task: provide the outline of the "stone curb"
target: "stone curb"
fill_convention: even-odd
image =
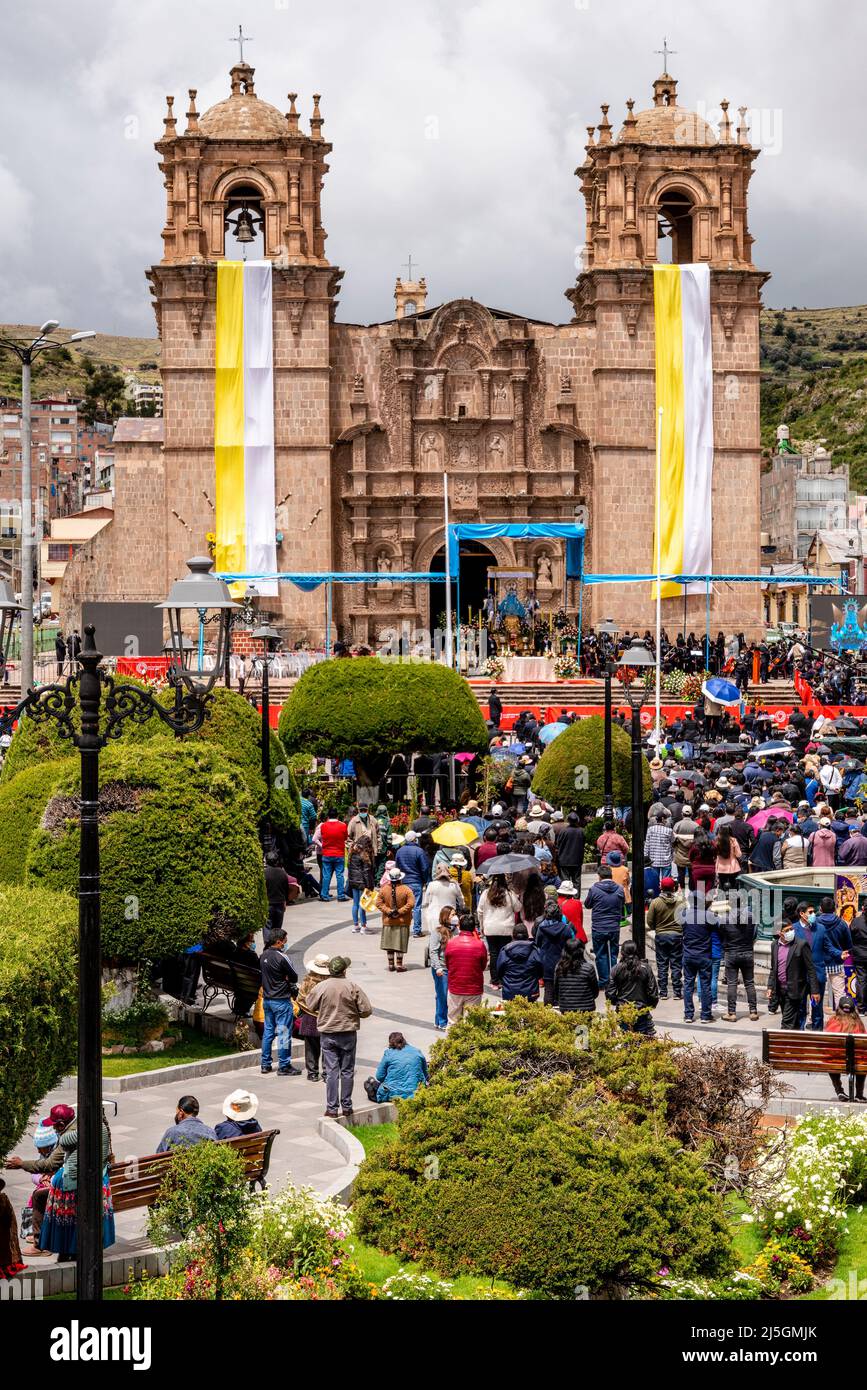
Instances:
[[[337,1150],[346,1162],[343,1173],[324,1189],[319,1189],[323,1196],[334,1199],[347,1206],[351,1202],[355,1181],[365,1156],[364,1145],[346,1128],[350,1122],[344,1117],[333,1119],[323,1117],[318,1123],[317,1128],[320,1137]],[[351,1122],[355,1125],[373,1125],[394,1121],[397,1113],[395,1104],[388,1103],[366,1107],[353,1113]]]

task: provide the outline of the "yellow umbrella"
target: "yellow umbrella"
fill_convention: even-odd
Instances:
[[[432,840],[441,846],[452,847],[468,845],[480,838],[479,834],[475,827],[468,822],[457,820],[450,820],[445,822],[432,832]]]

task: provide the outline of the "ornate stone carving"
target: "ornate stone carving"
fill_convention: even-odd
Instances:
[[[455,506],[461,508],[475,508],[477,504],[476,478],[459,477],[454,481],[453,492],[453,498]]]
[[[478,453],[475,441],[464,436],[456,435],[451,438],[449,445],[449,462],[452,467],[459,469],[473,468],[477,466],[478,458]]]
[[[487,462],[489,467],[493,469],[499,469],[505,466],[506,458],[505,444],[502,434],[496,433],[489,438],[487,446]]]
[[[434,470],[441,470],[442,466],[441,443],[439,436],[432,432],[427,432],[422,437],[420,443],[420,451],[422,466],[427,469]]]

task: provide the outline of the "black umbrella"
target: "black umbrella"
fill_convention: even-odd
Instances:
[[[707,785],[707,780],[701,773],[691,770],[686,770],[673,773],[671,778],[679,782],[684,781],[691,782],[697,787],[703,787]]]
[[[840,717],[835,717],[833,721],[836,731],[850,733],[848,732],[860,733],[861,727],[859,721],[849,716],[844,716]]]
[[[539,861],[533,856],[514,853],[508,853],[499,855],[484,861],[479,871],[485,876],[500,875],[516,873],[533,869],[538,871]]]
[[[711,754],[743,753],[743,747],[738,743],[719,743],[709,747],[706,751]]]

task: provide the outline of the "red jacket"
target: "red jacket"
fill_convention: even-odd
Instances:
[[[487,948],[474,932],[460,931],[445,946],[445,960],[448,976],[448,993],[458,995],[482,995],[484,987],[484,970],[488,959]]]
[[[347,837],[347,824],[335,818],[330,818],[321,823],[321,840],[323,857],[333,857],[340,858],[344,856]]]

